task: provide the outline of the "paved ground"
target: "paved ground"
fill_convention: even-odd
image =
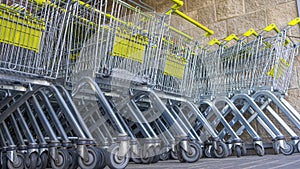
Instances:
[[[296,153],[290,156],[278,155],[266,155],[262,157],[256,156],[245,156],[238,158],[234,156],[222,159],[206,158],[200,159],[198,162],[189,164],[185,163],[180,163],[175,160],[161,161],[155,164],[145,165],[130,163],[126,169],[255,169],[300,169],[300,153]]]

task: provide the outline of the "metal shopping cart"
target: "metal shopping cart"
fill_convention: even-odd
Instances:
[[[149,75],[146,77],[150,77],[149,84],[153,86],[155,92],[164,102],[169,108],[172,114],[172,110],[180,110],[176,112],[183,118],[176,118],[179,123],[183,123],[183,120],[187,117],[183,117],[182,115],[186,116],[187,112],[197,117],[195,120],[202,124],[207,131],[212,140],[210,144],[214,145],[212,152],[216,154],[217,157],[225,157],[229,154],[226,146],[223,142],[219,140],[217,135],[214,130],[213,130],[199,110],[194,104],[190,102],[192,90],[191,90],[196,83],[194,83],[196,64],[196,59],[201,51],[200,49],[198,52],[198,43],[189,36],[175,30],[170,27],[169,31],[166,32],[162,45],[163,45],[161,53],[162,59],[157,63],[158,67],[152,70],[156,72]],[[193,127],[188,129],[187,133],[191,136],[195,136]],[[200,136],[196,136],[197,141],[204,146],[204,142],[209,138],[205,138],[203,142],[199,137]],[[188,122],[194,124],[194,122],[190,121]],[[171,105],[175,106],[173,109]],[[176,105],[182,105],[178,107]],[[184,110],[186,111],[181,111],[180,109]],[[153,74],[156,76],[151,76]]]
[[[70,25],[68,29],[69,51],[65,56],[65,71],[67,83],[73,86],[73,97],[78,100],[78,106],[87,106],[91,104],[98,108],[86,114],[85,109],[81,112],[93,133],[99,140],[98,144],[108,143],[109,144],[117,142],[121,152],[117,153],[117,150],[112,151],[108,149],[109,154],[107,164],[112,167],[120,166],[125,167],[128,162],[128,154],[132,153],[132,157],[137,163],[139,158],[144,163],[154,162],[151,156],[155,156],[157,162],[157,157],[150,150],[159,148],[159,141],[141,114],[134,104],[130,102],[129,91],[129,84],[134,81],[133,74],[137,74],[142,68],[144,60],[144,54],[147,47],[152,47],[156,49],[160,41],[162,22],[161,16],[154,13],[144,13],[138,7],[134,7],[122,1],[104,1],[87,4],[80,1],[76,3],[72,6],[73,12]],[[116,160],[115,156],[125,157],[124,160]],[[102,126],[106,126],[108,132],[101,131]],[[140,141],[137,137],[145,138]],[[105,142],[109,137],[111,141]],[[130,146],[129,143],[128,134],[130,137]]]
[[[256,88],[268,88],[272,91],[273,85],[267,85],[267,83],[273,83],[271,76],[274,71],[274,67],[271,60],[275,59],[277,55],[281,55],[285,48],[288,49],[288,40],[284,34],[280,33],[277,27],[273,23],[264,29],[267,31],[275,30],[279,33],[270,37],[264,37],[264,35],[258,35],[252,28],[244,35],[248,36],[255,35],[257,38],[249,42],[239,40],[236,36],[237,44],[224,50],[217,58],[219,60],[218,67],[214,67],[214,69],[220,70],[221,77],[224,76],[225,81],[229,81],[229,83],[225,83],[226,86],[218,81],[223,81],[223,77],[214,81],[210,79],[217,76],[209,76],[209,80],[213,82],[217,82],[218,83],[213,85],[218,87],[209,93],[213,93],[217,96],[220,95],[233,97],[232,103],[238,104],[237,99],[240,96],[248,97],[244,94],[237,94],[240,93],[251,93]],[[265,127],[275,140],[274,149],[277,153],[280,148],[284,154],[290,154],[294,151],[290,144],[280,143],[284,140],[283,136],[269,119],[258,108],[254,111],[258,112],[257,116],[263,117],[265,120],[260,119],[260,123]],[[284,62],[284,58],[280,57],[276,59],[279,60],[281,74],[284,67],[282,64],[287,65],[288,62]],[[288,127],[285,128],[291,135],[294,141],[298,138],[292,130]],[[242,113],[248,108],[244,108],[250,104],[255,107],[248,98],[246,101]],[[289,52],[288,57],[293,57],[294,55]],[[259,63],[264,63],[262,64],[268,67],[261,67]],[[253,87],[253,83],[257,84],[257,86]],[[216,91],[222,91],[218,93],[214,93]],[[277,120],[282,122],[279,117]],[[253,115],[251,120],[255,119]],[[286,51],[294,50],[293,48]],[[262,77],[258,74],[262,73]],[[245,125],[241,128],[245,129]],[[225,91],[221,89],[226,89]]]
[[[94,168],[104,161],[105,156],[100,155],[101,151],[94,147],[95,143],[80,116],[76,113],[77,109],[71,103],[68,93],[63,90],[59,91],[58,87],[52,84],[53,80],[57,78],[61,61],[61,56],[65,50],[66,30],[65,28],[68,24],[68,20],[70,3],[63,1],[29,1],[9,0],[0,2],[0,27],[1,32],[0,45],[0,65],[1,87],[5,96],[1,102],[1,155],[1,163],[3,168],[46,168],[48,164],[53,168],[63,168],[70,167],[75,169],[78,165],[83,168]]]
[[[298,48],[299,46],[296,41],[297,37],[288,35],[290,34],[287,33],[295,28],[293,27],[299,23],[299,19],[297,18],[290,22],[289,21],[289,26],[279,31],[275,24],[272,24],[263,30],[270,31],[273,27],[278,34],[275,36],[262,39],[261,45],[256,46],[257,52],[255,56],[255,61],[249,62],[252,64],[248,66],[253,70],[248,72],[248,76],[250,81],[252,81],[251,85],[251,90],[255,91],[252,97],[264,112],[270,115],[275,118],[276,122],[279,122],[283,128],[291,137],[291,144],[295,146],[298,144],[299,140],[298,136],[282,118],[279,114],[274,111],[276,107],[296,126],[300,125],[295,118],[295,111],[293,112],[287,109],[284,104],[288,103],[283,99],[283,98],[289,86],[290,80],[292,73],[293,61],[298,52]],[[282,145],[286,148],[279,148],[277,144],[274,144],[275,153],[279,153],[279,151],[285,154],[289,154],[293,152],[293,148],[290,144],[286,145]],[[274,102],[274,107],[269,105]]]

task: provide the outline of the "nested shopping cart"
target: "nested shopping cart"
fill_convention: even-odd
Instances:
[[[189,146],[187,138],[187,134],[172,115],[156,93],[147,87],[139,87],[139,85],[156,83],[155,78],[159,67],[164,61],[160,59],[162,47],[167,44],[162,41],[169,41],[164,38],[164,32],[168,27],[164,22],[164,17],[154,14],[143,13],[140,9],[131,6],[121,1],[112,1],[109,5],[103,4],[88,5],[83,3],[78,3],[75,8],[73,20],[68,30],[70,42],[68,47],[70,52],[66,56],[66,64],[65,68],[67,76],[67,82],[73,85],[77,83],[80,88],[81,78],[87,76],[100,85],[98,89],[99,93],[104,93],[104,98],[100,101],[103,106],[110,107],[111,113],[121,114],[120,122],[124,121],[128,125],[136,113],[141,117],[137,119],[145,118],[147,120],[149,114],[140,114],[142,108],[134,104],[140,104],[140,98],[150,101],[151,105],[156,105],[147,108],[154,112],[157,110],[155,117],[151,117],[155,123],[156,127],[163,127],[168,130],[168,136],[175,139],[167,142],[181,142],[177,149],[183,154],[189,153]],[[123,99],[130,98],[138,100],[130,103],[130,99],[122,105],[131,104],[131,109],[136,109],[134,114],[128,114],[126,110],[120,111],[116,105],[116,109],[113,105],[122,104]],[[198,156],[192,161],[186,156],[182,157],[187,161],[193,162],[199,158],[199,146],[194,146],[192,151]],[[148,131],[139,130],[143,133],[151,132],[152,137],[156,139],[155,135],[159,133],[163,129],[159,128],[156,133]],[[143,149],[148,149],[152,147],[158,147],[157,143],[145,144]],[[128,126],[122,126],[130,135],[135,133],[125,128]],[[139,153],[138,155],[145,159],[145,154]],[[132,91],[128,96],[126,96],[126,91]],[[148,135],[146,140],[151,140]],[[170,145],[175,151],[174,145]],[[170,57],[174,57],[173,53]],[[140,126],[139,122],[135,122]],[[139,152],[135,150],[132,152]]]
[[[240,94],[235,95],[232,99],[233,102],[243,100],[249,103],[245,103],[243,108],[250,105],[250,109],[254,109],[255,113],[251,110],[253,119],[257,114],[259,121],[273,138],[273,147],[276,153],[282,152],[284,154],[292,154],[294,150],[293,146],[289,143],[285,143],[284,139],[280,133],[273,128],[275,124],[269,124],[270,119],[263,120],[266,116],[262,113],[270,112],[269,114],[276,119],[286,131],[291,135],[292,143],[295,144],[299,141],[299,137],[295,133],[273,109],[268,104],[270,103],[259,101],[258,96],[261,96],[260,99],[265,97],[272,101],[270,96],[266,92],[262,92],[259,90],[267,90],[282,93],[286,91],[290,80],[289,80],[292,68],[289,65],[293,63],[293,59],[298,49],[297,44],[290,42],[292,40],[286,34],[287,31],[293,27],[291,26],[280,31],[274,23],[263,29],[268,32],[274,29],[277,33],[276,35],[269,37],[265,34],[258,36],[259,42],[251,42],[241,48],[237,56],[241,59],[236,59],[238,63],[242,63],[241,67],[236,66],[236,72],[242,72],[236,80],[236,84],[240,86],[234,90],[248,89],[250,94],[252,89],[257,92],[252,97],[252,99],[256,100],[256,104],[260,105],[260,110],[246,95]],[[252,52],[248,45],[252,45],[255,44]],[[277,105],[283,107],[278,101],[277,100]],[[287,115],[289,117],[289,112],[285,111]],[[282,73],[285,74],[284,77],[281,77]],[[243,113],[247,109],[242,109]],[[267,109],[267,111],[263,112],[261,111]],[[242,69],[247,69],[246,72]],[[246,62],[247,66],[244,66]],[[249,66],[251,70],[248,70]]]
[[[218,97],[218,95],[225,95],[232,97],[231,101],[238,105],[240,105],[239,101],[243,100],[244,102],[243,108],[240,110],[243,114],[250,106],[252,110],[252,116],[248,121],[250,122],[258,116],[259,121],[274,139],[274,149],[276,153],[280,149],[283,154],[291,154],[293,151],[293,147],[289,144],[285,144],[284,137],[266,115],[260,109],[247,95],[248,94],[256,90],[265,89],[273,90],[273,86],[277,91],[283,89],[277,85],[280,75],[283,71],[290,72],[289,64],[293,61],[289,59],[294,57],[297,49],[297,45],[293,43],[289,44],[289,40],[285,34],[286,30],[281,31],[273,24],[267,26],[264,30],[269,32],[274,29],[278,32],[274,36],[268,37],[264,35],[258,35],[252,28],[244,35],[248,36],[255,35],[257,38],[249,42],[239,40],[236,36],[237,44],[223,50],[222,53],[217,56],[218,66],[213,67],[212,75],[219,71],[219,76],[210,76],[206,80],[213,82],[217,82],[209,93],[211,93]],[[274,113],[273,114],[276,119],[284,124],[285,128],[292,137],[293,142],[297,142],[298,138],[294,132]],[[287,83],[289,75],[285,76],[284,84]],[[223,76],[225,81],[229,81],[229,83],[217,83],[223,80]],[[242,125],[242,129],[238,131],[238,135],[246,127]],[[280,72],[275,79],[274,77],[274,72]],[[222,77],[220,79],[214,80],[219,77]],[[280,65],[275,69],[276,65]],[[269,106],[268,110],[272,110]],[[240,93],[246,93],[244,94],[238,94]]]
[[[125,132],[130,136],[131,142],[131,146],[124,147],[119,149],[132,150],[127,152],[132,154],[132,158],[137,162],[136,158],[142,159],[142,162],[151,161],[147,158],[154,156],[156,162],[160,142],[152,129],[137,106],[131,100],[132,96],[130,96],[129,91],[131,83],[143,83],[142,79],[135,77],[138,74],[142,74],[141,70],[144,66],[145,55],[145,51],[149,52],[148,59],[152,59],[151,55],[157,55],[153,52],[159,51],[163,29],[163,22],[162,17],[154,13],[150,14],[144,13],[138,8],[133,7],[126,3],[121,1],[113,1],[100,4],[96,3],[92,5],[77,3],[74,7],[74,15],[68,31],[70,38],[69,52],[66,56],[66,63],[67,82],[75,86],[75,90],[74,96],[80,98],[86,98],[76,94],[80,89],[85,84],[90,84],[91,88],[97,91],[99,106],[103,111],[96,111],[86,118],[96,120],[104,115],[109,115],[113,127],[120,129],[121,133]],[[101,127],[103,123],[96,123],[88,127],[93,128],[97,128]],[[112,151],[110,154],[121,156]],[[83,117],[85,112],[83,111]]]
[[[141,113],[137,108],[130,100],[129,93],[130,83],[135,81],[139,82],[139,79],[133,80],[133,74],[138,74],[143,65],[145,49],[149,46],[158,45],[162,36],[160,35],[162,24],[161,16],[154,14],[148,14],[143,12],[138,8],[132,6],[122,1],[104,1],[88,4],[81,2],[74,3],[71,18],[71,23],[68,28],[68,48],[69,52],[65,56],[66,65],[65,69],[67,74],[67,82],[73,86],[73,94],[74,98],[79,99],[78,106],[82,106],[81,103],[85,106],[90,105],[92,100],[95,107],[101,110],[92,111],[86,114],[85,109],[81,112],[89,126],[90,130],[97,131],[92,134],[99,134],[98,139],[101,134],[103,135],[102,141],[110,137],[110,147],[115,147],[113,143],[117,143],[118,147],[113,149],[108,149],[109,155],[108,154],[107,164],[112,167],[119,167],[123,168],[127,165],[130,152],[133,159],[137,161],[139,158],[144,163],[149,163],[151,158],[156,157],[154,161],[157,161],[156,153],[151,150],[159,149],[160,141]],[[102,126],[107,126],[109,132],[100,131]],[[96,93],[96,99],[88,96],[92,95]],[[89,85],[87,90],[85,85]],[[99,145],[104,144],[99,141]]]
[[[196,72],[195,79],[199,85],[193,87],[193,97],[199,102],[200,108],[205,116],[218,131],[220,138],[225,139],[229,147],[234,150],[237,156],[239,156],[246,153],[245,148],[245,144],[242,144],[242,141],[240,137],[233,128],[236,126],[245,126],[247,132],[253,140],[253,144],[257,147],[256,152],[260,155],[264,154],[262,141],[260,137],[230,100],[225,97],[231,95],[231,90],[230,86],[234,82],[225,82],[234,80],[230,77],[230,73],[227,69],[233,69],[234,62],[230,60],[230,57],[235,57],[234,52],[238,51],[242,43],[235,44],[231,41],[238,38],[233,34],[224,39],[226,43],[223,44],[215,38],[209,42],[209,45],[213,45],[218,44],[218,48],[208,47],[204,49],[201,56],[196,63],[200,65]],[[233,116],[230,120],[225,116]],[[222,57],[222,54],[228,54],[228,56]],[[233,45],[230,49],[227,45]]]
[[[46,168],[49,164],[53,168],[65,168],[69,167],[76,168],[78,164],[81,168],[94,168],[104,161],[104,157],[101,150],[94,147],[95,143],[91,135],[82,120],[72,102],[68,93],[63,88],[52,85],[53,79],[57,79],[61,61],[61,57],[65,50],[66,28],[68,24],[69,11],[70,3],[63,1],[41,1],[27,0],[23,1],[15,0],[1,1],[0,6],[0,29],[1,33],[0,44],[0,66],[1,86],[5,94],[1,102],[1,163],[3,168]]]
[[[203,142],[208,140],[208,138],[204,138],[204,140],[199,139],[199,133],[196,134],[198,135],[192,134],[197,131],[187,126],[193,126],[195,122],[201,123],[208,132],[208,137],[210,136],[208,143],[213,145],[212,152],[216,154],[219,157],[225,157],[229,154],[226,146],[218,137],[205,118],[196,106],[190,102],[191,98],[192,88],[197,83],[194,83],[194,78],[196,66],[195,61],[201,51],[198,51],[198,43],[189,36],[179,31],[174,30],[173,27],[169,27],[164,36],[162,43],[162,48],[158,56],[158,59],[154,59],[156,64],[152,64],[157,67],[146,68],[147,71],[145,75],[148,79],[148,84],[153,87],[154,91],[162,100],[176,120],[181,124],[184,124],[184,121],[190,121],[183,127],[191,138],[195,139],[198,143],[202,144],[201,147],[205,146]],[[197,118],[187,118],[188,113]]]
[[[282,118],[279,112],[275,112],[276,107],[291,121],[296,128],[298,128],[299,124],[296,119],[295,112],[293,109],[283,98],[286,93],[290,83],[294,58],[298,53],[299,44],[296,41],[298,37],[291,36],[289,32],[293,30],[295,25],[299,24],[299,18],[296,18],[289,23],[289,25],[281,30],[277,29],[275,24],[272,24],[263,30],[268,31],[273,30],[270,28],[275,28],[278,36],[269,37],[262,39],[262,44],[257,46],[257,50],[255,63],[251,62],[250,68],[252,68],[252,72],[248,76],[252,82],[250,86],[254,92],[251,96],[264,112],[273,117],[278,124],[291,136],[291,144],[296,147],[300,138]],[[294,151],[290,144],[286,145],[279,145],[275,143],[274,146],[275,153],[279,153],[279,151],[285,154],[290,154]],[[269,105],[274,102],[274,107]],[[290,111],[287,107],[290,107]]]

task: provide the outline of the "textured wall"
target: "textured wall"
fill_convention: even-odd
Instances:
[[[250,28],[261,29],[271,23],[276,23],[280,27],[285,26],[287,22],[298,16],[297,9],[296,0],[184,0],[184,6],[180,10],[185,13],[189,16],[203,24],[214,30],[217,38],[222,38],[232,33],[238,34],[242,34]],[[152,6],[159,12],[164,12],[168,10],[173,4],[171,0],[162,0],[158,1],[148,0],[142,0]],[[194,28],[195,30],[199,28]]]
[[[247,31],[249,28],[253,28],[259,31],[271,23],[275,23],[280,28],[286,26],[289,21],[298,16],[296,0],[184,0],[184,5],[180,10],[184,12],[189,16],[215,31],[214,37],[221,39],[233,33],[240,35]],[[300,81],[300,59],[298,55],[295,60],[292,81],[290,87],[289,94],[286,99],[300,112],[300,101],[299,97],[300,93],[299,87]],[[181,24],[182,29],[183,29],[194,37],[198,37],[203,43],[208,40],[203,37],[203,31],[187,23],[182,20],[178,20],[177,25]],[[155,8],[159,12],[165,12],[174,4],[169,0],[162,0],[158,1],[148,0],[143,0]],[[267,134],[258,126],[254,125],[253,127],[257,130],[259,134],[265,138],[268,138]],[[293,31],[293,35],[299,36],[300,33],[298,28]],[[295,131],[299,134],[298,130]],[[288,134],[284,132],[284,134]]]

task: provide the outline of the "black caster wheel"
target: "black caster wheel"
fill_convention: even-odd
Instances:
[[[204,150],[205,157],[210,158],[212,158],[211,151],[211,147],[207,146],[206,146]]]
[[[228,156],[229,153],[228,148],[224,142],[218,141],[217,144],[217,149],[216,149],[212,147],[211,149],[211,153],[212,157],[220,158],[224,158]]]
[[[51,167],[54,169],[64,169],[69,168],[71,161],[72,163],[68,150],[63,149],[59,149],[57,152],[57,158],[55,159],[51,159]]]
[[[259,145],[255,145],[255,150],[258,156],[263,156],[265,152],[264,153],[264,148],[263,147]]]
[[[141,160],[143,164],[148,164],[152,163],[155,155],[154,149],[151,147],[147,149],[145,153],[141,153]]]
[[[169,151],[165,152],[162,152],[160,155],[160,159],[161,161],[165,161],[169,159],[170,157],[171,152]]]
[[[137,155],[135,153],[131,152],[131,160],[136,164],[141,164],[142,163],[141,158]]]
[[[129,156],[128,152],[125,156],[119,156],[119,148],[120,148],[118,144],[115,144],[111,146],[110,147],[107,151],[106,158],[106,160],[105,160],[108,167],[112,169],[125,169],[128,164],[129,160]]]
[[[235,146],[235,153],[237,157],[241,157],[242,152],[241,147],[242,146],[237,145],[239,146]]]
[[[99,168],[101,169],[105,168],[106,164],[106,160],[105,162],[106,158],[106,150],[102,148],[98,148],[98,152],[100,156],[99,162],[100,164],[99,163]]]
[[[48,164],[49,157],[47,152],[42,152],[44,153],[40,154],[40,156],[36,169],[46,169]]]
[[[290,143],[286,143],[286,148],[284,149],[285,148],[281,148],[279,149],[282,154],[287,155],[292,155],[294,152],[294,146]]]
[[[41,161],[41,159],[39,159],[39,155],[38,152],[33,152],[29,154],[26,154],[25,159],[26,159],[25,161],[25,165],[26,169],[36,169],[39,161]]]
[[[295,150],[296,148],[299,154],[300,151],[300,140],[296,145]]]
[[[88,159],[85,160],[80,157],[78,159],[78,164],[80,168],[85,169],[98,169],[100,162],[101,158],[97,148],[95,147],[87,147]]]
[[[155,148],[155,152],[152,163],[157,163],[160,159],[160,148],[156,147],[158,148]]]
[[[74,169],[78,168],[78,160],[79,156],[76,150],[74,149],[69,149],[68,151],[70,156],[72,160],[72,162],[71,162],[69,167],[70,169]]]
[[[177,152],[171,151],[170,154],[171,159],[176,160],[178,160],[178,157]]]
[[[13,162],[7,159],[8,160],[7,163],[7,168],[10,169],[23,169],[25,167],[24,164],[24,158],[25,160],[24,154],[20,153],[17,153],[17,160],[16,158],[15,162]]]
[[[202,148],[197,144],[193,142],[190,142],[189,145],[190,147],[190,151],[188,152],[184,150],[181,148],[179,149],[178,154],[178,158],[180,159],[182,158],[181,162],[193,163],[197,161],[201,158],[202,154]]]

